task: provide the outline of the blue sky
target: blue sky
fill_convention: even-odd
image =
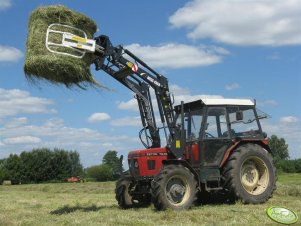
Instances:
[[[288,144],[291,158],[301,158],[301,25],[301,0],[276,0],[254,1],[235,0],[231,1],[203,0],[143,1],[134,0],[128,1],[84,1],[42,1],[34,0],[23,2],[15,0],[0,0],[0,159],[6,157],[11,153],[18,153],[40,147],[61,148],[79,151],[84,167],[100,163],[106,150],[115,150],[124,155],[129,151],[143,148],[137,136],[141,126],[136,104],[132,93],[103,72],[94,70],[93,64],[91,70],[96,80],[115,91],[89,89],[85,91],[75,88],[70,90],[62,86],[54,86],[44,82],[34,86],[26,81],[23,70],[28,19],[31,11],[40,6],[55,4],[63,4],[72,9],[87,15],[97,23],[99,28],[97,35],[107,34],[115,45],[121,44],[132,51],[159,72],[168,77],[171,89],[177,100],[182,99],[186,101],[201,97],[242,98],[255,98],[260,109],[272,116],[269,120],[262,121],[264,131],[270,136],[273,134],[285,138]]]

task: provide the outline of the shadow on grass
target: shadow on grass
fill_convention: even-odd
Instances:
[[[203,192],[198,195],[198,198],[195,204],[197,205],[195,206],[204,205],[216,205],[227,204],[231,205],[236,203],[236,199],[232,197],[231,196],[231,195],[225,192],[213,192],[211,193],[207,192]]]
[[[105,208],[111,208],[114,206],[110,207],[103,207],[105,206],[97,207],[96,205],[86,206],[84,207],[79,205],[73,206],[66,205],[62,207],[57,209],[50,212],[50,214],[55,215],[60,215],[72,213],[76,211],[87,212],[95,212]]]

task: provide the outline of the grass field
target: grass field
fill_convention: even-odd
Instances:
[[[156,211],[153,206],[146,208],[123,210],[118,207],[114,197],[114,192],[115,182],[98,183],[56,184],[21,185],[11,186],[0,186],[0,225],[68,225],[161,225],[204,225],[208,226],[245,225],[279,225],[267,217],[266,213],[266,209],[271,206],[281,206],[289,208],[293,210],[301,217],[301,174],[284,174],[278,176],[277,189],[274,194],[273,198],[266,203],[261,205],[244,205],[239,202],[231,205],[227,204],[212,204],[197,206],[189,210],[176,212],[170,210],[162,212]],[[294,225],[301,225],[301,220]]]

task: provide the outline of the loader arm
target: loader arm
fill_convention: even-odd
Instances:
[[[156,122],[153,105],[152,104],[152,97],[149,88],[153,89],[156,98],[161,121],[163,125],[165,135],[167,140],[173,140],[176,133],[175,117],[171,98],[167,78],[161,75],[151,68],[144,62],[128,50],[119,45],[119,46],[114,47],[107,36],[102,35],[96,38],[95,37],[96,45],[95,58],[94,63],[96,67],[96,70],[103,70],[119,82],[134,92],[137,100],[144,132],[145,132],[147,143],[141,142],[148,148],[161,147],[161,142],[159,129]],[[171,139],[167,139],[167,132],[168,132]]]

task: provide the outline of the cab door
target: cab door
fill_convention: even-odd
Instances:
[[[200,135],[201,137],[199,146],[200,148],[200,158],[202,167],[218,167],[226,151],[231,145],[231,140],[227,121],[226,112],[226,108],[218,106],[212,106],[207,108],[206,117],[204,117],[204,121],[202,125],[203,126],[202,131]]]

